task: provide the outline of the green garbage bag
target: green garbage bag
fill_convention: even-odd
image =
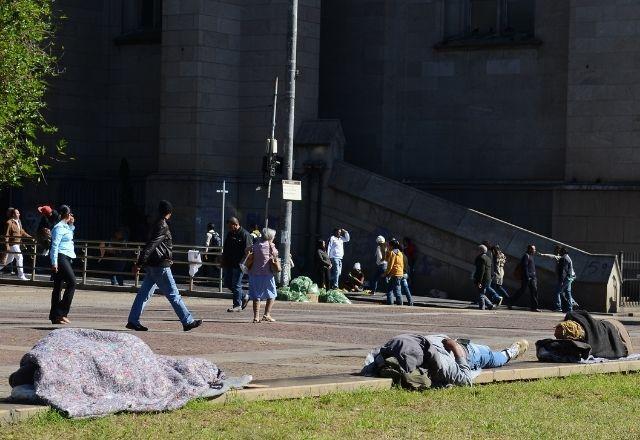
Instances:
[[[295,302],[309,302],[309,298],[307,297],[305,293],[293,291],[291,291],[290,301]]]
[[[293,290],[287,287],[282,287],[277,290],[277,300],[281,301],[300,302],[307,302],[309,301],[308,297],[304,293]]]
[[[301,276],[296,278],[291,281],[289,286],[291,290],[294,290],[303,293],[307,293],[310,287],[312,286],[313,282],[309,277]]]
[[[342,290],[335,289],[324,292],[319,295],[319,302],[328,303],[347,304],[351,304],[351,302],[345,295]]]
[[[282,287],[277,289],[277,300],[282,301],[290,301],[291,292],[289,287]]]
[[[318,295],[319,293],[319,289],[317,285],[315,283],[311,285],[307,291],[307,294],[313,294]]]

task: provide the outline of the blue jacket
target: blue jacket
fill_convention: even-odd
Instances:
[[[72,258],[76,258],[73,239],[75,227],[74,225],[68,225],[65,221],[61,221],[55,225],[52,231],[50,258],[52,266],[58,266],[58,254],[60,253]]]

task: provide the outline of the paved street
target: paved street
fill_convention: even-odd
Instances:
[[[185,298],[195,316],[206,320],[202,327],[185,334],[166,299],[156,296],[143,316],[143,322],[151,331],[138,333],[157,353],[172,355],[204,357],[215,362],[230,375],[251,374],[257,379],[279,378],[353,372],[358,371],[367,352],[395,335],[405,332],[429,333],[441,332],[457,337],[466,337],[500,348],[521,337],[527,337],[532,343],[537,339],[550,336],[554,325],[561,318],[561,314],[503,310],[486,312],[470,309],[453,309],[394,307],[371,304],[340,305],[287,303],[277,302],[273,315],[279,322],[252,324],[250,309],[238,314],[226,313],[230,300],[197,298]],[[50,293],[48,288],[0,285],[3,307],[0,311],[0,398],[9,394],[8,375],[16,369],[23,354],[43,336],[56,327],[47,322]],[[70,317],[73,326],[110,330],[123,330],[134,294],[79,290],[76,295]],[[624,319],[636,344],[640,343],[637,318]],[[535,358],[533,350],[524,357],[530,360]]]

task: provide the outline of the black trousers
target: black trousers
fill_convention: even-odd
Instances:
[[[72,268],[71,259],[67,256],[62,254],[58,254],[58,272],[53,274],[54,286],[52,293],[51,304],[51,309],[49,319],[53,322],[60,320],[60,318],[68,316],[76,287],[76,279]],[[61,298],[62,285],[64,281],[65,289],[64,293]]]
[[[537,281],[536,277],[528,280],[524,279],[522,281],[521,287],[515,294],[511,296],[510,300],[510,304],[513,306],[528,288],[530,295],[530,309],[538,309],[539,307],[538,296]]]

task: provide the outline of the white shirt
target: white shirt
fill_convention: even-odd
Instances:
[[[350,240],[350,236],[346,230],[343,237],[336,237],[333,234],[329,240],[327,251],[329,258],[343,259],[344,254],[344,243],[349,242]]]

